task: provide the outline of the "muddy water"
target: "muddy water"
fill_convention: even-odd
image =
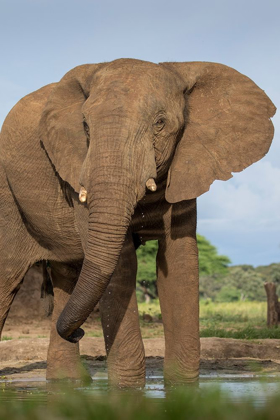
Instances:
[[[262,406],[272,397],[278,394],[280,397],[280,376],[276,374],[235,374],[224,374],[211,372],[211,373],[201,374],[198,386],[201,391],[214,387],[219,387],[225,399],[240,402],[245,398],[251,398],[256,406]],[[10,380],[0,379],[0,402],[7,402],[16,399],[26,401],[33,401],[44,404],[48,401],[48,396],[52,393],[60,393],[56,385],[52,385],[47,383],[44,377],[38,377],[30,379]],[[75,389],[79,390],[91,395],[95,400],[108,395],[109,390],[108,385],[108,379],[105,372],[101,372],[94,375],[92,384],[87,387],[74,386]],[[147,383],[145,389],[138,392],[151,399],[164,399],[169,391],[165,389],[162,375],[157,374],[147,377]],[[129,393],[129,391],[120,391],[113,391],[117,394]]]

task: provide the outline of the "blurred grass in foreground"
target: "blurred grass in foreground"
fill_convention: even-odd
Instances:
[[[5,402],[0,398],[0,419],[35,420],[91,419],[106,420],[114,419],[131,420],[181,419],[234,420],[232,419],[245,420],[250,419],[259,420],[263,419],[270,420],[279,419],[280,395],[271,398],[265,403],[260,406],[251,400],[243,400],[235,403],[217,389],[202,390],[195,388],[173,391],[164,399],[152,399],[143,397],[140,391],[130,395],[112,394],[102,398],[80,392],[64,392],[57,395],[46,395],[47,402],[28,401],[21,401],[17,399],[5,398]]]

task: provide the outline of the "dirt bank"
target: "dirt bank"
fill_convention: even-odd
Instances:
[[[201,358],[206,360],[213,359],[238,359],[247,358],[265,360],[280,360],[280,340],[270,339],[252,341],[218,338],[201,338]],[[25,339],[4,341],[0,342],[0,367],[3,362],[23,361],[41,361],[46,360],[48,344],[49,340],[45,338],[39,338],[35,339]],[[80,343],[81,355],[90,358],[104,358],[106,354],[103,337],[87,337],[82,339]],[[155,338],[153,339],[144,339],[145,353],[147,357],[155,357],[164,358],[164,338]]]
[[[280,340],[269,340],[247,341],[230,339],[212,338],[201,338],[201,373],[222,371],[225,373],[245,371],[253,373],[259,371],[280,372]],[[46,360],[48,343],[48,339],[44,338],[39,338],[33,339],[29,339],[13,340],[0,342],[0,377],[5,380],[16,380],[29,379],[37,377],[45,378]],[[81,342],[81,354],[92,375],[94,375],[98,372],[106,370],[104,341],[103,338],[95,337],[90,338],[84,338]],[[144,343],[147,360],[147,372],[158,373],[162,374],[164,351],[164,341],[161,337],[156,339],[144,339]]]

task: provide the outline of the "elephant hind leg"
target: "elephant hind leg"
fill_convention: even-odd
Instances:
[[[15,202],[2,169],[0,165],[0,336],[13,301],[19,289],[27,270],[37,261],[43,258],[42,250],[35,240],[31,236],[28,232],[20,214],[19,210]]]
[[[2,288],[0,286],[0,292],[1,296],[0,301],[0,338],[1,340],[2,331],[4,327],[10,308],[22,281],[21,279],[18,284],[16,288],[11,291],[12,292],[8,291],[7,293],[3,292]]]
[[[13,301],[23,281],[25,275],[28,270],[40,257],[39,252],[36,253],[35,248],[30,240],[28,240],[28,235],[21,237],[22,238],[15,237],[12,242],[4,240],[2,234],[0,237],[0,340],[3,328]]]
[[[16,261],[12,264],[8,260],[5,265],[5,258],[4,262],[1,256],[0,273],[0,340],[3,328],[13,301],[16,295],[19,290],[22,283],[25,275],[29,268],[31,264],[26,261]]]

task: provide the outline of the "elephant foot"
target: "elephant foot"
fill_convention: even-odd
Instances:
[[[165,386],[169,387],[180,386],[195,384],[197,384],[198,383],[199,375],[191,374],[183,376],[181,375],[176,376],[173,374],[174,375],[169,375],[165,373],[164,374],[164,382]]]
[[[109,386],[115,388],[124,388],[137,389],[144,388],[146,383],[145,376],[143,377],[135,376],[131,377],[123,376],[117,376],[115,377],[109,377]]]
[[[80,360],[74,363],[68,363],[66,359],[63,364],[56,361],[49,361],[48,359],[47,365],[46,380],[52,382],[56,382],[60,381],[67,382],[79,382],[86,385],[92,382],[92,379],[89,373]]]
[[[164,382],[166,386],[177,386],[197,383],[199,376],[199,368],[192,369],[180,366],[178,362],[165,362],[164,371]]]
[[[109,386],[117,388],[124,388],[137,389],[145,387],[146,380],[145,369],[145,364],[139,368],[135,367],[135,369],[131,370],[127,366],[121,369],[115,367],[117,366],[111,367],[108,364],[108,374]]]

